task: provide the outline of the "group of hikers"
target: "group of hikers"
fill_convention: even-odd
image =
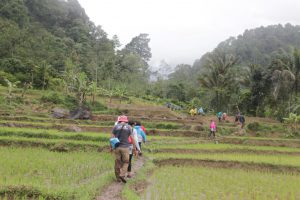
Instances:
[[[209,126],[210,130],[209,137],[210,139],[212,135],[214,139],[215,138],[215,134],[217,130],[217,126],[215,120],[211,119],[210,124],[210,128]],[[243,129],[245,124],[245,117],[238,112],[235,116],[235,123],[239,123],[241,125],[241,129]],[[228,116],[227,117],[227,113],[218,112],[217,115],[218,120],[219,122],[226,121]]]
[[[133,156],[142,156],[142,143],[146,143],[146,130],[144,126],[142,126],[140,122],[136,121],[129,121],[127,116],[123,115],[119,116],[113,128],[110,140],[110,147],[112,152],[114,149],[115,157],[115,175],[118,182],[126,183],[127,181],[126,179],[132,177],[132,160]]]
[[[110,140],[110,147],[112,152],[114,149],[115,157],[115,175],[118,182],[126,183],[128,178],[132,178],[132,160],[134,155],[138,157],[142,155],[142,143],[146,143],[146,130],[144,126],[142,126],[140,122],[136,121],[129,121],[127,116],[123,115],[118,117],[114,127],[113,128]],[[216,123],[214,119],[211,119],[209,129],[210,127],[209,139],[212,135],[215,139],[217,128]],[[239,113],[235,117],[235,122],[240,124],[243,129],[245,122],[245,117]],[[226,121],[228,117],[226,113],[218,112],[217,115],[219,122]],[[204,113],[202,107],[198,111],[200,110],[200,113]]]

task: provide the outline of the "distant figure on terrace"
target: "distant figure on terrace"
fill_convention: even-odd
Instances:
[[[245,125],[245,117],[243,115],[239,114],[239,121],[241,125],[241,129],[243,129]]]
[[[205,116],[203,115],[205,115],[204,111],[202,107],[201,106],[198,110],[198,114],[201,115]]]
[[[213,134],[213,138],[215,138],[215,134],[217,129],[215,121],[212,119],[211,118],[210,127],[210,132],[209,137],[210,139]]]
[[[189,112],[191,116],[195,116],[197,113],[197,108],[192,109],[194,108],[192,108]]]
[[[223,113],[221,111],[217,113],[217,116],[220,123],[222,118]]]
[[[222,120],[225,121],[226,121],[227,117],[227,113],[223,113],[222,116]]]

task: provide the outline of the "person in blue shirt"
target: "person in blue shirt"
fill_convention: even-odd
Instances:
[[[140,148],[141,151],[142,149],[142,142],[145,143],[146,141],[146,135],[141,126],[141,123],[140,122],[136,122],[135,126],[134,127],[137,132],[139,146]]]

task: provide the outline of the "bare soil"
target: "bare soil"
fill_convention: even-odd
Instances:
[[[110,185],[107,186],[96,199],[97,200],[122,200],[122,198],[121,194],[125,184],[121,182],[115,182]],[[133,171],[133,176],[131,179],[134,179],[137,174],[136,172],[143,166],[145,161],[143,157],[138,157],[140,158],[135,159],[133,166],[132,173]],[[137,191],[141,190],[140,186],[135,186],[137,187],[136,189]],[[126,181],[130,181],[130,179],[126,179],[128,180]]]

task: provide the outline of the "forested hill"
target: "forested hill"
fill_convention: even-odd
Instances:
[[[227,54],[231,54],[238,58],[241,65],[256,64],[266,67],[270,64],[272,56],[280,49],[290,52],[295,48],[300,48],[300,26],[298,25],[294,26],[290,24],[282,25],[272,25],[265,27],[261,27],[249,30],[246,30],[243,34],[236,37],[231,37],[225,41],[221,42],[215,49],[212,54],[217,51],[223,51]],[[194,66],[195,70],[200,69],[208,56],[208,53],[200,59],[195,62]]]
[[[77,0],[0,0],[0,84],[5,85],[8,79],[11,82],[18,82],[19,86],[30,83],[33,88],[57,89],[50,86],[57,86],[61,83],[63,84],[70,83],[70,79],[80,75],[89,82],[94,81],[98,85],[103,85],[108,82],[110,86],[113,79],[124,83],[126,81],[119,77],[118,72],[120,68],[125,69],[124,73],[129,73],[133,76],[137,73],[145,73],[147,66],[147,62],[151,56],[150,48],[148,46],[149,40],[147,34],[141,34],[133,39],[123,50],[116,51],[120,45],[117,35],[112,39],[108,39],[106,32],[99,26],[90,21],[84,10]],[[147,51],[139,52],[143,48]],[[143,47],[138,46],[142,44]]]
[[[113,54],[113,42],[106,38],[106,34],[100,27],[96,27],[89,19],[82,8],[76,0],[70,0],[66,1],[62,0],[2,0],[0,3],[0,28],[1,32],[0,41],[0,70],[12,81],[17,80],[23,82],[28,82],[32,81],[36,87],[42,87],[43,82],[41,74],[46,72],[50,76],[54,77],[63,71],[66,62],[74,63],[84,71],[91,74],[89,67],[96,58],[95,54],[98,50]],[[46,80],[46,85],[50,80]]]

